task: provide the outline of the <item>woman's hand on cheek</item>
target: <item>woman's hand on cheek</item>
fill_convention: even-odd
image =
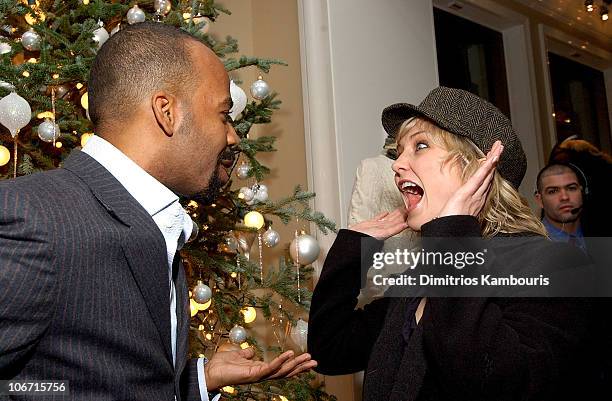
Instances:
[[[500,141],[496,141],[476,172],[452,196],[443,207],[438,217],[457,215],[468,215],[477,216],[483,207],[492,183],[496,166],[503,150],[503,146]]]
[[[349,227],[350,230],[360,232],[381,240],[384,240],[399,233],[407,228],[406,220],[407,214],[405,208],[401,207],[391,212],[385,212],[378,215],[371,219],[356,224]]]

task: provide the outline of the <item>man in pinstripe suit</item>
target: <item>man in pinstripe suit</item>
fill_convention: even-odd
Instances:
[[[317,365],[307,353],[295,358],[288,352],[268,363],[252,361],[253,350],[218,352],[210,361],[186,359],[189,321],[187,285],[177,252],[191,234],[193,224],[178,202],[178,195],[200,195],[211,198],[228,177],[223,156],[238,139],[228,116],[231,105],[227,73],[213,52],[187,34],[162,24],[142,23],[123,28],[100,49],[93,66],[89,83],[90,115],[97,134],[82,150],[73,152],[59,169],[0,183],[0,380],[20,380],[69,381],[69,395],[47,399],[101,400],[209,400],[209,391],[228,385],[293,375]],[[45,398],[29,393],[15,398],[40,400]]]

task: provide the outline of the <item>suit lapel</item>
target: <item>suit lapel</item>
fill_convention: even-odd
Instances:
[[[152,319],[159,332],[162,343],[169,360],[172,361],[170,330],[169,297],[168,266],[165,241],[161,232],[149,214],[106,169],[90,156],[80,151],[73,151],[64,163],[63,167],[78,176],[91,190],[93,194],[107,211],[115,218],[127,226],[121,239],[121,243],[126,259]]]

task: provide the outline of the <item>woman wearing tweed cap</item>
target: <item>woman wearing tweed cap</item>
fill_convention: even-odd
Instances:
[[[312,300],[308,344],[310,353],[319,364],[316,370],[329,375],[354,373],[365,369],[364,400],[556,400],[596,399],[601,384],[600,369],[592,357],[593,309],[589,299],[515,298],[446,298],[442,297],[382,298],[371,303],[362,310],[354,308],[361,283],[360,260],[362,239],[372,237],[382,241],[407,228],[420,232],[422,239],[446,237],[472,237],[488,239],[497,257],[496,265],[512,271],[547,264],[590,264],[578,249],[546,240],[545,229],[517,191],[526,170],[526,158],[518,138],[506,116],[488,102],[466,91],[440,87],[434,89],[419,106],[402,103],[387,107],[382,114],[383,125],[391,139],[390,156],[396,159],[393,166],[396,184],[404,199],[405,207],[342,230],[329,252]],[[506,238],[522,240],[522,247],[508,249]]]

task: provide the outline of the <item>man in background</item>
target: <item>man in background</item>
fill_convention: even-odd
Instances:
[[[573,244],[585,251],[586,247],[580,218],[583,208],[583,187],[575,171],[569,165],[552,164],[547,166],[539,172],[537,180],[537,190],[535,196],[536,201],[542,209],[543,214],[542,221],[552,241],[567,242]]]

